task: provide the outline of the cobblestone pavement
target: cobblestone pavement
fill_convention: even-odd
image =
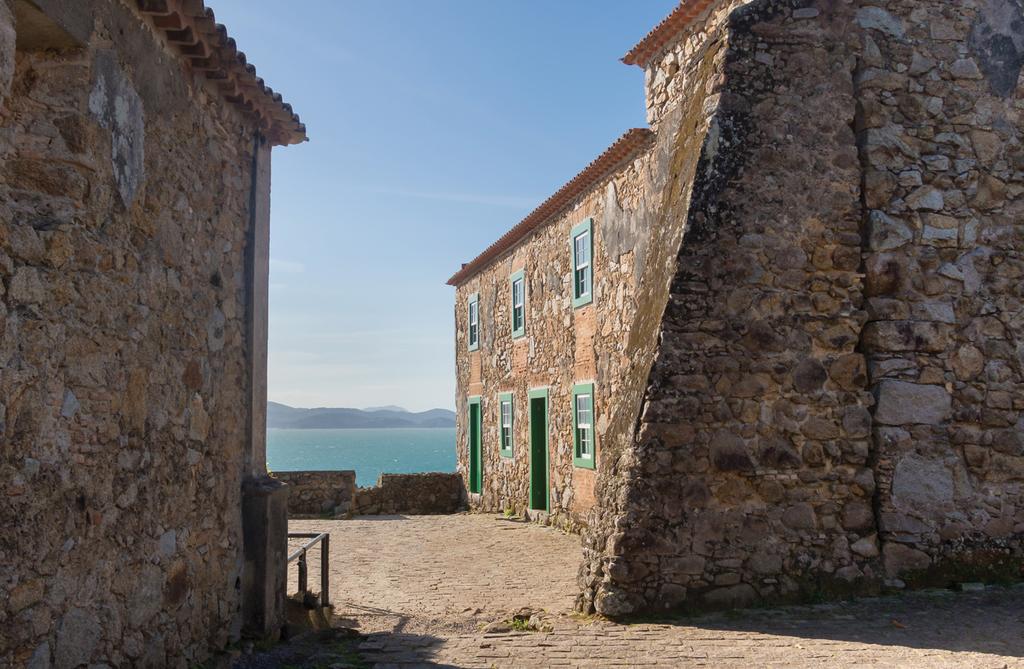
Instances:
[[[580,550],[578,538],[549,529],[483,515],[458,515],[291,522],[292,530],[326,530],[332,534],[331,578],[336,615],[366,635],[359,652],[373,666],[542,667],[552,666],[765,667],[935,667],[1024,668],[1024,587],[991,587],[979,592],[931,591],[823,605],[725,613],[670,621],[623,625],[571,615]],[[521,608],[543,611],[548,631],[482,631],[485,624],[505,620]],[[314,582],[319,566],[311,560],[310,581]]]
[[[331,535],[331,591],[336,616],[358,622],[360,632],[395,631],[470,631],[524,606],[556,613],[570,611],[577,591],[575,579],[582,554],[578,537],[519,521],[474,513],[439,516],[369,516],[351,520],[291,520],[289,531],[328,531]],[[319,582],[318,552],[310,554],[310,588]]]

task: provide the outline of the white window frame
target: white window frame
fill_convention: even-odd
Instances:
[[[593,410],[594,406],[592,393],[585,393],[574,396],[576,400],[575,415],[576,429],[580,432],[579,439],[579,457],[586,459],[593,459]],[[586,410],[589,415],[589,419],[586,423],[580,420],[581,410],[580,406],[581,400],[586,400],[589,406]]]
[[[591,230],[586,230],[573,237],[574,269],[574,298],[581,299],[590,295],[593,283],[590,279],[591,265],[590,251],[591,245],[590,240]],[[582,252],[585,257],[585,262],[580,263],[581,244],[582,243]]]
[[[467,335],[468,339],[468,349],[471,351],[479,349],[480,339],[480,321],[479,298],[478,293],[470,296],[468,307],[468,331]]]
[[[512,450],[513,425],[512,408],[512,399],[501,399],[499,407],[501,432],[500,439],[500,447],[502,451],[508,452]]]
[[[520,270],[512,274],[510,281],[510,291],[511,311],[510,315],[511,323],[511,333],[513,338],[519,338],[525,336],[525,318],[526,312],[525,308],[526,298],[526,277],[525,270]]]

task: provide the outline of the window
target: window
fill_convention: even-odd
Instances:
[[[572,229],[571,234],[573,277],[573,307],[579,307],[593,302],[593,276],[592,257],[593,253],[592,230],[592,219],[587,219]]]
[[[595,469],[594,409],[594,399],[593,384],[580,384],[573,387],[574,444],[574,466]]]
[[[513,456],[513,424],[514,420],[513,409],[513,397],[511,393],[501,393],[499,396],[499,423],[500,435],[499,452],[500,456],[510,458]]]
[[[469,297],[468,312],[468,350],[473,351],[479,349],[479,339],[480,335],[479,320],[479,293],[474,293]]]
[[[524,271],[520,270],[511,276],[511,294],[512,308],[511,312],[512,328],[512,335],[514,339],[525,335],[525,278]]]

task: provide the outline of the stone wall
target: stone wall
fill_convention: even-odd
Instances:
[[[729,14],[712,95],[721,99],[700,162],[688,207],[676,210],[688,219],[661,331],[661,342],[649,379],[635,451],[619,480],[608,481],[604,498],[612,509],[620,498],[627,501],[588,542],[590,563],[584,605],[612,615],[647,608],[674,608],[685,603],[742,604],[859,579],[877,551],[872,534],[873,478],[869,463],[870,404],[863,358],[855,349],[863,316],[860,292],[860,175],[853,129],[853,68],[845,18],[838,8],[829,21],[793,20],[788,3],[756,2]]]
[[[756,0],[727,14],[724,56],[707,92],[718,100],[690,200],[669,209],[688,220],[636,436],[613,473],[598,481],[598,503],[587,535],[580,607],[614,615],[649,609],[739,605],[930,583],[1022,576],[1022,474],[1021,235],[1015,221],[1020,193],[1018,82],[1024,51],[1024,26],[1017,3],[995,0],[955,3],[902,0],[852,3]],[[656,58],[648,75],[649,91],[696,64],[677,55]],[[686,36],[668,50],[689,48]]]
[[[456,513],[466,508],[465,491],[460,474],[447,473],[386,474],[379,475],[377,486],[360,487],[356,490],[353,506],[353,515],[403,514],[414,515],[449,514]]]
[[[1024,231],[1024,163],[1019,79],[1024,58],[1024,16],[1019,3],[1008,0],[981,0],[954,3],[923,1],[867,4],[857,12],[864,39],[857,79],[861,113],[857,119],[864,171],[866,305],[869,321],[861,337],[875,397],[874,428],[878,514],[886,573],[892,579],[943,584],[956,578],[1021,576],[1024,530]]]
[[[60,12],[85,14],[84,41],[64,50],[18,50],[7,1],[0,1],[0,374],[0,622],[0,664],[7,666],[184,666],[198,663],[239,635],[241,623],[242,494],[247,436],[246,252],[255,132],[252,123],[187,77],[179,56],[164,47],[125,3],[109,0],[64,4]]]
[[[461,475],[448,473],[380,474],[376,486],[357,487],[355,483],[355,471],[303,471],[275,472],[274,477],[289,486],[288,511],[290,516],[322,516],[349,517],[355,515],[375,515],[398,514],[418,515],[455,513],[466,509],[466,496]]]
[[[356,488],[355,471],[351,470],[342,471],[309,471],[275,472],[273,476],[288,485],[289,491],[287,507],[289,516],[298,516],[309,515],[315,516],[330,515],[343,517],[352,514]]]

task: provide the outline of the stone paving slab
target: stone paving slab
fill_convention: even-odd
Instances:
[[[454,666],[461,667],[933,667],[1024,668],[1024,587],[991,587],[979,592],[930,591],[814,606],[763,609],[626,625],[571,615],[580,555],[579,539],[551,529],[482,515],[467,514],[342,521],[292,521],[292,529],[330,531],[332,536],[332,591],[338,616],[367,635],[358,648],[367,661],[377,667]],[[482,632],[482,625],[505,618],[520,608],[545,611],[551,632]],[[310,578],[313,582],[319,566],[311,561]]]

